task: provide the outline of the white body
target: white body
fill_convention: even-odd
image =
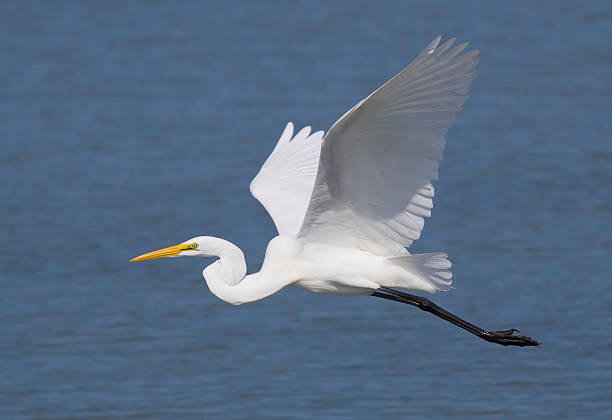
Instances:
[[[410,255],[406,249],[421,233],[425,218],[431,216],[434,193],[432,181],[436,179],[445,144],[445,134],[466,99],[478,60],[477,51],[461,54],[467,44],[452,47],[453,39],[439,46],[439,36],[405,69],[351,109],[336,122],[325,136],[321,131],[311,134],[310,127],[305,127],[294,136],[292,123],[288,123],[273,151],[251,184],[251,192],[265,207],[274,220],[280,235],[270,241],[261,271],[247,276],[243,253],[238,247],[222,239],[210,237],[196,237],[180,245],[140,256],[135,260],[168,256],[216,256],[220,259],[204,269],[204,276],[211,291],[220,298],[235,305],[264,298],[290,284],[314,292],[353,294],[370,294],[380,287],[394,287],[432,292],[449,289],[451,283],[450,262],[444,253]]]
[[[291,236],[278,236],[269,241],[263,265],[260,272],[245,276],[246,268],[242,251],[230,242],[215,237],[196,237],[186,243],[197,242],[204,256],[209,256],[213,251],[220,259],[204,269],[203,274],[211,291],[222,300],[237,305],[264,298],[289,285],[319,293],[360,294],[370,294],[382,286],[429,291],[445,290],[451,285],[449,269],[451,265],[444,254],[403,255],[398,257],[386,257],[372,254],[371,252],[321,243],[310,242]]]
[[[307,242],[291,237],[279,237],[273,239],[268,246],[264,267],[269,259],[269,269],[276,271],[273,275],[283,277],[283,271],[287,270],[295,278],[290,284],[313,292],[349,294],[370,294],[375,290],[382,286],[421,290],[433,292],[437,290],[429,281],[423,279],[399,265],[392,262],[389,258],[376,255],[366,251],[320,243]],[[288,267],[286,261],[292,261],[297,269]],[[450,268],[450,263],[444,267]]]

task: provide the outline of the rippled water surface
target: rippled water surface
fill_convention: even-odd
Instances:
[[[612,8],[608,2],[381,2],[220,3],[184,2],[49,2],[1,2],[0,7],[0,358],[0,418],[404,418],[408,416],[490,418],[611,418],[612,339],[611,332],[612,98]],[[236,308],[215,299],[201,280],[202,259],[176,259],[130,264],[128,258],[202,234],[222,236],[244,248],[250,271],[257,271],[274,228],[264,209],[248,194],[248,186],[288,120],[326,130],[338,116],[402,68],[438,33],[468,41],[482,54],[470,99],[449,134],[433,213],[414,252],[447,251],[454,262],[455,290],[433,298],[438,304],[488,329],[518,327],[544,344],[541,348],[505,348],[484,342],[415,308],[373,298],[315,295],[293,288],[262,301]]]

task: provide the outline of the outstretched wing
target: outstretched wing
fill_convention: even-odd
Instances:
[[[267,210],[274,222],[279,234],[296,236],[304,218],[315,180],[320,155],[321,143],[324,134],[321,130],[310,135],[311,127],[305,127],[292,138],[294,129],[290,121],[286,126],[275,148],[251,183],[250,188],[251,193]]]
[[[381,255],[406,254],[405,248],[419,237],[424,224],[424,218],[432,214],[434,190],[431,181],[437,178],[439,165],[445,144],[444,136],[467,97],[471,82],[477,73],[472,71],[478,63],[478,50],[460,55],[468,43],[451,48],[454,39],[439,46],[439,36],[405,69],[349,111],[334,124],[323,141],[319,167],[313,192],[299,236],[314,241],[357,247]]]

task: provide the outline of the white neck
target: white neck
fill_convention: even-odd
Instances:
[[[223,239],[211,237],[206,237],[206,243],[200,246],[207,256],[218,256],[220,259],[203,269],[203,275],[208,286],[212,293],[222,300],[235,305],[262,299],[279,290],[285,285],[264,277],[261,272],[246,276],[246,265],[243,252],[235,245]]]

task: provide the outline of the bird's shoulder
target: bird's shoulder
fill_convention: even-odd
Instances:
[[[300,240],[293,236],[284,235],[280,235],[271,239],[268,244],[265,255],[265,260],[287,260],[292,259],[299,255],[303,247],[303,246]]]

